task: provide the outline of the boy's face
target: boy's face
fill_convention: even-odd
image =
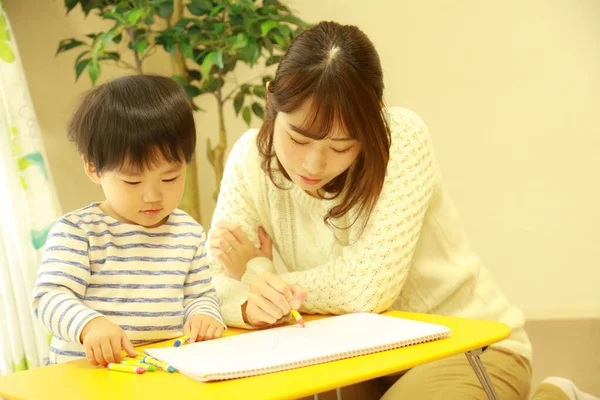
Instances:
[[[98,175],[93,163],[84,163],[87,176],[96,183],[101,185],[107,200],[101,204],[100,208],[109,215],[123,222],[140,225],[150,228],[160,226],[168,216],[179,204],[183,195],[186,176],[186,163],[167,162],[163,160],[152,168],[140,172],[124,169],[116,171],[105,171]],[[123,165],[128,165],[127,160]]]

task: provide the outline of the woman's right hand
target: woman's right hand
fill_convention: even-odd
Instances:
[[[250,284],[250,291],[247,302],[243,306],[243,314],[245,322],[257,327],[260,327],[274,324],[290,313],[290,308],[298,309],[307,298],[309,293],[307,289],[299,285],[289,285],[277,275],[270,272],[264,272]]]

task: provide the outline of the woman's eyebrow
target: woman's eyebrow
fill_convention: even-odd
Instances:
[[[293,124],[288,122],[289,127],[295,132],[310,139],[312,136],[309,132]],[[328,138],[334,141],[345,142],[354,141],[355,139],[350,137],[347,137],[343,138]]]

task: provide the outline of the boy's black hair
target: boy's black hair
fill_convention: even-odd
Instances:
[[[190,162],[194,154],[196,141],[196,135],[191,103],[182,87],[170,78],[150,75],[137,75],[118,78],[95,88],[86,94],[75,111],[68,127],[68,138],[75,143],[78,150],[86,161],[93,163],[98,172],[126,169],[138,171],[153,167],[163,158],[168,162]],[[126,158],[129,165],[124,165]]]

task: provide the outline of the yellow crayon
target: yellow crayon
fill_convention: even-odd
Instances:
[[[141,360],[135,359],[126,359],[120,362],[121,365],[126,365],[142,367],[143,368],[150,372],[154,372],[157,368],[153,365],[143,363]]]
[[[176,339],[173,344],[174,347],[178,347],[184,344],[188,340],[190,335],[188,334],[189,335],[185,335]]]
[[[175,368],[165,363],[148,356],[146,356],[143,360],[144,363],[156,366],[167,372],[176,372]]]
[[[305,328],[305,323],[302,317],[297,310],[290,307],[290,311],[292,315],[299,324],[304,328]],[[289,302],[295,298],[293,296],[289,291],[287,297],[288,302]]]
[[[301,315],[294,309],[290,309],[291,313],[298,323],[299,323],[304,329],[305,325],[304,321]]]
[[[146,371],[146,369],[137,366],[125,365],[117,364],[113,363],[109,363],[108,365],[108,369],[114,371],[126,372],[130,373],[139,374],[144,374]]]

